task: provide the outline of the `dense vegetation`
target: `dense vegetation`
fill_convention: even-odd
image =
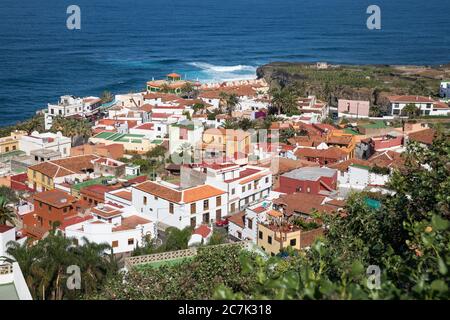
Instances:
[[[0,137],[9,136],[12,131],[16,130],[21,130],[25,131],[29,134],[33,132],[34,131],[42,132],[44,129],[44,116],[41,114],[35,116],[30,119],[20,122],[15,125],[8,126],[4,127],[0,127]]]

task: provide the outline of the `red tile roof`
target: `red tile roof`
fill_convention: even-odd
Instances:
[[[244,223],[245,215],[245,211],[244,213],[243,211],[228,217],[228,221],[237,225],[242,228],[246,227],[245,226],[245,221]]]
[[[414,132],[409,134],[409,140],[414,141],[425,144],[430,145],[432,144],[436,136],[436,130],[432,129],[426,129],[420,131]]]
[[[34,199],[50,205],[57,208],[61,208],[67,206],[68,206],[76,202],[77,200],[76,198],[65,192],[57,189],[53,189],[53,190],[46,191],[34,194]]]
[[[395,102],[414,103],[434,103],[435,101],[429,97],[420,96],[408,95],[399,95],[397,96],[389,96],[388,98],[390,102]]]
[[[194,230],[193,233],[193,234],[197,234],[203,236],[201,237],[206,238],[211,234],[212,230],[206,225],[201,225],[201,226]]]

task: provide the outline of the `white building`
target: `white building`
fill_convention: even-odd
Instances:
[[[200,185],[205,183],[225,191],[228,195],[228,212],[231,214],[242,210],[254,203],[258,202],[268,196],[272,187],[272,173],[269,168],[246,165],[242,166],[232,163],[214,163],[210,164],[206,163],[197,164],[182,166],[181,171],[181,185],[185,186]]]
[[[176,227],[180,229],[190,226],[197,227],[203,224],[208,224],[221,219],[228,214],[227,205],[228,201],[226,192],[220,189],[207,184],[189,188],[183,189],[179,186],[167,182],[159,181],[147,181],[132,187],[132,203],[138,213],[158,223],[163,225]]]
[[[434,101],[431,97],[417,96],[391,96],[387,98],[390,100],[391,111],[391,115],[396,116],[394,115],[400,116],[405,115],[401,112],[407,105],[411,104],[420,110],[420,115],[429,115],[431,116],[446,115],[450,113],[450,108],[448,104],[442,102]]]
[[[339,169],[338,178],[338,182],[339,188],[345,188],[357,190],[362,190],[370,186],[375,187],[382,187],[388,182],[389,178],[389,174],[383,174],[371,172],[370,166],[365,165],[358,162],[363,163],[363,161],[353,159],[339,164],[334,165]]]
[[[155,237],[155,226],[153,222],[139,214],[136,214],[133,207],[128,207],[100,204],[91,210],[92,219],[87,220],[68,225],[64,225],[64,230],[66,237],[71,237],[77,239],[78,245],[83,245],[84,237],[91,241],[99,244],[104,243],[109,244],[112,248],[114,254],[126,253],[134,250],[138,245],[141,246],[145,244],[145,239],[151,239]]]
[[[1,258],[2,257],[14,258],[6,254],[7,244],[12,241],[16,241],[20,244],[23,244],[26,240],[26,238],[17,238],[15,227],[4,225],[0,225],[0,300],[32,300],[32,297],[26,283],[21,270],[17,262],[10,263]]]
[[[97,97],[90,97],[80,98],[68,95],[64,95],[66,96],[61,96],[59,102],[56,104],[48,104],[48,108],[45,114],[45,129],[48,130],[52,127],[53,119],[58,116],[63,117],[67,117],[76,115],[85,116],[94,114],[101,105],[101,99]]]
[[[316,96],[309,96],[306,98],[300,98],[298,101],[298,107],[303,116],[309,117],[313,117],[319,122],[323,120],[328,117],[329,113],[329,108],[328,104],[317,99]]]
[[[19,141],[19,149],[23,151],[28,155],[30,155],[32,151],[37,150],[43,149],[55,151],[60,153],[62,158],[70,156],[71,146],[71,139],[67,137],[63,136],[61,132],[53,133],[49,132],[41,133],[34,131],[31,135],[27,136],[22,136]]]
[[[271,201],[262,201],[252,206],[247,208],[243,211],[229,217],[228,234],[237,239],[242,240],[249,240],[256,244],[258,235],[258,224],[263,223],[267,221],[267,213],[272,210]]]

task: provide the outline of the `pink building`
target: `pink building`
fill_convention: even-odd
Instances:
[[[369,117],[370,103],[369,101],[348,100],[340,99],[338,101],[338,116],[341,117],[356,117],[360,118]]]

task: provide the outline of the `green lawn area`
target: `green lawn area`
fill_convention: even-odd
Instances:
[[[82,189],[80,188],[89,187],[87,186],[102,184],[102,181],[105,180],[109,180],[115,177],[113,176],[108,176],[106,177],[101,177],[83,182],[73,185],[72,188],[78,191]]]

